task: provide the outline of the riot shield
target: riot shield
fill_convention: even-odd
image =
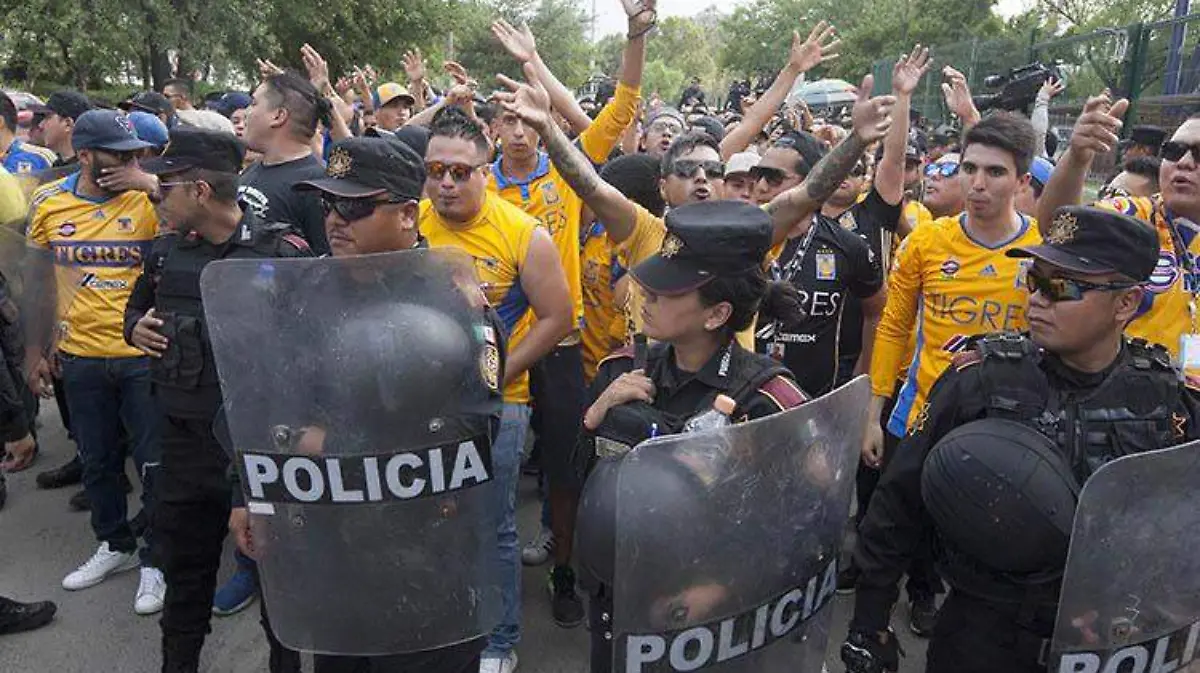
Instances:
[[[1084,485],[1076,513],[1049,662],[1052,673],[1101,673],[1200,672],[1200,511],[1200,498],[1195,487],[1200,479],[1200,441],[1173,448],[1128,456],[1104,465]]]
[[[767,673],[821,670],[829,631],[838,561],[861,445],[869,387],[864,376],[829,394],[784,413],[710,432],[666,436],[642,443],[621,460],[617,482],[616,548],[613,595],[614,667],[620,673],[700,670]]]
[[[57,263],[51,250],[30,244],[22,234],[9,226],[0,226],[0,273],[7,290],[0,299],[0,317],[7,329],[19,325],[25,349],[24,358],[25,371],[28,372],[33,360],[42,358],[53,351],[61,335],[59,325],[62,317],[66,315],[79,288],[83,273],[77,268]]]
[[[228,426],[242,479],[266,605],[278,639],[293,649],[335,655],[384,655],[440,648],[486,634],[498,620],[500,600],[496,569],[496,491],[492,479],[490,439],[500,412],[498,335],[487,319],[470,259],[450,251],[418,250],[350,258],[220,261],[206,267],[200,280],[206,319],[221,382]]]

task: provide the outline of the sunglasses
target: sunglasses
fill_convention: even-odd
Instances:
[[[750,169],[749,174],[752,179],[756,182],[764,180],[772,187],[780,187],[785,180],[798,177],[787,174],[781,169],[767,167],[755,166]]]
[[[661,134],[669,132],[673,135],[679,135],[683,133],[683,127],[677,123],[658,121],[650,125],[647,129],[648,132],[653,132]]]
[[[703,169],[707,177],[711,179],[723,179],[725,172],[725,166],[724,162],[709,160],[704,161],[692,160],[676,160],[671,169],[671,173],[677,177],[687,179],[695,177],[700,169]]]
[[[1173,162],[1180,161],[1184,156],[1190,152],[1194,161],[1200,164],[1200,144],[1192,144],[1175,141],[1169,141],[1162,145],[1161,152],[1163,159]]]
[[[450,174],[454,182],[459,183],[463,183],[469,180],[473,173],[486,164],[479,164],[475,165],[456,163],[451,164],[435,161],[425,163],[428,178],[437,181],[443,180],[446,174]]]
[[[351,222],[363,219],[372,215],[379,206],[390,204],[401,203],[405,201],[396,199],[378,200],[371,198],[344,198],[326,194],[320,197],[324,214],[327,218],[334,211],[346,222]]]
[[[935,163],[927,165],[924,170],[924,175],[928,178],[932,178],[935,176],[939,176],[943,178],[949,178],[955,176],[959,170],[959,164],[955,162],[946,161],[948,162]]]
[[[1026,287],[1030,293],[1038,292],[1051,302],[1070,301],[1077,301],[1082,299],[1084,294],[1089,291],[1111,291],[1127,289],[1137,287],[1136,283],[1125,282],[1093,283],[1076,279],[1046,276],[1031,269],[1026,273],[1025,282]]]

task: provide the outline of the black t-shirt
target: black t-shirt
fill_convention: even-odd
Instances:
[[[857,235],[840,227],[831,219],[817,216],[808,233],[788,240],[782,253],[771,267],[775,278],[791,282],[801,294],[806,317],[794,324],[768,323],[758,325],[756,350],[780,359],[794,374],[801,388],[813,396],[826,393],[833,388],[839,359],[858,356],[861,350],[862,315],[860,300],[877,294],[883,282],[878,262],[865,241]]]
[[[330,251],[324,228],[324,216],[317,191],[295,191],[292,186],[303,181],[325,177],[325,169],[315,156],[310,155],[303,158],[270,166],[256,162],[244,170],[239,179],[238,196],[243,203],[268,222],[284,222],[294,225],[305,238],[316,255],[328,255]]]
[[[844,229],[857,233],[866,241],[877,259],[883,259],[883,231],[895,233],[902,211],[902,201],[894,205],[887,204],[873,186],[864,199],[854,204],[840,215],[833,219]]]

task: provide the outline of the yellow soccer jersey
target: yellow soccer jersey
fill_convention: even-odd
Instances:
[[[1194,325],[1189,309],[1194,293],[1200,292],[1200,271],[1197,267],[1197,258],[1200,254],[1200,233],[1192,223],[1171,217],[1160,195],[1149,198],[1116,198],[1099,202],[1097,206],[1110,209],[1144,221],[1155,228],[1160,241],[1160,253],[1156,267],[1145,287],[1146,291],[1138,316],[1125,328],[1128,336],[1162,344],[1178,359],[1181,355],[1181,340],[1188,333],[1200,333],[1200,314]]]
[[[615,320],[619,314],[615,296],[615,286],[628,270],[621,263],[616,247],[608,237],[602,225],[597,223],[587,229],[581,246],[582,286],[584,313],[582,336],[582,351],[585,379],[590,382],[595,375],[600,361],[623,344],[624,340],[623,322]],[[614,333],[614,324],[621,328]]]
[[[547,155],[543,153],[533,174],[523,181],[509,178],[501,171],[501,159],[497,158],[489,172],[488,187],[499,194],[504,200],[520,208],[538,220],[551,236],[559,253],[575,309],[575,319],[578,324],[584,313],[581,282],[580,237],[582,201],[561,176]],[[638,90],[621,84],[617,87],[614,97],[585,131],[579,135],[578,144],[594,164],[605,163],[628,125],[633,122],[640,97]]]
[[[1011,247],[1037,245],[1042,241],[1035,220],[1022,216],[1022,229],[1007,243],[989,247],[976,242],[965,229],[966,215],[941,219],[916,229],[902,244],[888,280],[888,299],[877,334],[871,365],[872,391],[877,395],[890,397],[906,351],[914,353],[887,429],[894,435],[903,436],[912,418],[922,407],[930,388],[947,367],[953,355],[964,348],[972,336],[996,331],[1026,329],[1024,314],[1028,294],[1024,286],[1024,275],[1032,261],[1008,258],[1005,254]],[[915,351],[910,351],[909,339],[915,329],[916,337]]]
[[[469,223],[449,225],[437,213],[428,200],[421,200],[419,208],[419,228],[431,247],[457,247],[472,257],[484,293],[509,333],[509,349],[515,348],[528,331],[532,322],[533,311],[519,281],[537,222],[532,217],[489,192],[480,213]],[[507,403],[529,403],[528,373],[524,373],[506,386],[503,397]]]
[[[32,203],[32,213],[28,235],[30,241],[53,252],[57,264],[78,269],[82,275],[78,288],[69,306],[60,306],[63,332],[59,347],[64,353],[84,357],[107,358],[142,356],[142,352],[125,343],[122,331],[125,307],[134,284],[141,273],[143,261],[159,228],[158,217],[147,195],[141,192],[129,191],[98,201],[76,194],[76,185],[79,175],[75,173],[36,190]]]

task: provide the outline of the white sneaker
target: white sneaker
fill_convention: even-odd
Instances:
[[[140,571],[140,580],[135,600],[135,613],[139,615],[151,615],[163,610],[166,585],[162,572],[155,568],[143,567]]]
[[[76,570],[66,576],[62,582],[62,587],[67,590],[78,590],[90,587],[98,584],[111,575],[134,569],[139,566],[139,560],[136,552],[122,552],[110,550],[108,543],[104,542],[99,547],[93,556]]]
[[[480,673],[512,673],[517,669],[518,658],[516,652],[510,652],[505,658],[485,658],[481,660]]]
[[[548,529],[542,528],[537,536],[523,547],[521,551],[521,555],[522,563],[527,566],[538,566],[547,562],[554,547],[554,539],[552,531]]]

